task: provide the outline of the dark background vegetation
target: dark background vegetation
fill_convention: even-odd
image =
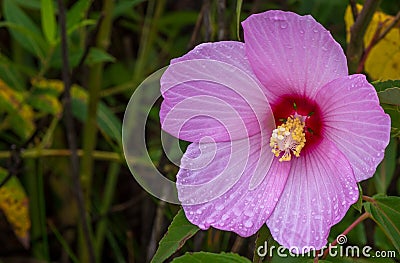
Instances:
[[[65,262],[90,260],[89,246],[85,241],[85,228],[81,227],[82,209],[77,203],[83,202],[94,252],[100,262],[148,262],[157,248],[158,243],[179,207],[161,202],[147,193],[137,184],[126,165],[122,152],[120,130],[125,108],[136,87],[151,73],[169,64],[170,59],[180,56],[202,42],[224,40],[237,40],[236,27],[236,1],[222,0],[191,1],[187,0],[166,0],[64,1],[67,13],[76,8],[79,12],[74,16],[76,27],[68,35],[69,79],[72,85],[72,111],[76,144],[79,156],[79,169],[77,174],[70,157],[74,155],[68,140],[71,130],[66,117],[66,86],[62,83],[64,64],[61,50],[60,11],[57,1],[53,1],[56,32],[54,38],[46,36],[43,30],[42,6],[40,0],[2,0],[0,10],[0,71],[1,89],[10,96],[11,106],[7,105],[5,94],[0,102],[0,165],[3,169],[3,179],[18,178],[26,192],[31,223],[29,247],[24,247],[13,231],[14,227],[7,219],[5,213],[0,213],[0,262]],[[335,39],[345,48],[346,42],[344,15],[348,2],[343,0],[275,1],[244,0],[240,16],[241,21],[251,14],[273,9],[289,10],[301,14],[309,14],[331,31]],[[255,236],[244,240],[235,234],[212,229],[198,232],[174,257],[189,251],[233,251],[249,258],[253,256]],[[155,164],[165,174],[174,175],[177,170],[166,162],[161,145],[157,104],[148,121],[148,147]],[[381,249],[393,249],[392,245],[372,221],[367,220],[348,235],[350,243],[371,245]],[[383,193],[398,195],[399,166],[393,160],[392,173],[382,188]],[[352,208],[343,221],[332,229],[333,237],[342,232],[360,213]],[[380,9],[393,16],[400,8],[400,1],[383,0]],[[376,182],[372,179],[364,183],[366,193],[373,194],[377,192]],[[80,186],[84,192],[82,198],[77,200],[76,196]],[[396,157],[396,140],[390,149]],[[27,116],[22,105],[26,105],[32,114]],[[81,176],[81,186],[75,181]],[[96,107],[101,114],[96,114]]]

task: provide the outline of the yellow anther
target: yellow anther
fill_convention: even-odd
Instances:
[[[306,140],[305,137],[304,128],[305,124],[301,117],[291,116],[287,118],[286,122],[274,129],[272,135],[270,139],[270,145],[275,156],[278,157],[283,153],[279,160],[280,162],[285,161],[290,161],[293,153],[294,156],[299,157],[302,149],[304,148]]]

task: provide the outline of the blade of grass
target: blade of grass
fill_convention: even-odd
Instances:
[[[107,178],[105,183],[104,196],[100,210],[100,215],[105,215],[110,208],[112,203],[116,187],[118,180],[118,176],[120,169],[120,163],[111,163],[108,171]],[[95,248],[96,258],[100,258],[103,247],[107,229],[108,225],[108,221],[106,217],[102,217],[100,221],[98,222],[97,229],[95,237]]]

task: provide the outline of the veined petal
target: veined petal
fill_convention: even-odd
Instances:
[[[384,156],[384,151],[389,142],[390,136],[390,117],[385,113],[381,107],[374,87],[368,83],[364,75],[353,75],[334,80],[322,88],[316,97],[316,101],[320,107],[322,115],[323,129],[323,136],[325,136],[335,144],[346,157],[352,166],[357,181],[365,180],[373,175],[377,166],[382,160]]]
[[[358,190],[351,166],[344,155],[337,149],[333,143],[326,139],[322,139],[318,146],[305,152],[303,156],[296,158],[292,161],[292,165],[286,185],[280,199],[267,223],[272,235],[276,241],[287,248],[291,249],[294,253],[301,254],[313,249],[317,250],[323,247],[326,243],[331,226],[337,223],[343,218],[351,204],[353,204],[358,199]]]
[[[264,138],[258,134],[247,139],[230,142],[219,142],[215,144],[194,143],[189,146],[182,160],[181,168],[177,176],[178,197],[181,202],[188,220],[202,229],[207,229],[211,226],[222,230],[233,231],[244,237],[254,234],[265,222],[273,210],[280,196],[285,184],[290,165],[286,162],[281,163],[273,156],[267,143],[263,143],[264,140],[268,142],[268,138]],[[256,188],[250,189],[250,181],[255,176],[262,180]],[[273,160],[272,165],[266,165]],[[255,173],[262,173],[261,175],[255,175]]]
[[[246,54],[257,77],[268,90],[268,98],[270,102],[281,96],[289,94],[296,96],[301,96],[313,99],[318,90],[325,84],[334,79],[348,74],[346,59],[342,49],[327,30],[310,16],[300,16],[294,13],[275,10],[252,15],[243,22]]]
[[[173,60],[161,79],[161,92],[164,100],[161,106],[160,117],[163,130],[181,139],[193,142],[198,142],[204,137],[209,136],[215,141],[227,141],[245,138],[266,130],[272,130],[275,126],[272,112],[262,86],[252,72],[251,68],[245,55],[243,43],[231,41],[201,44],[187,54],[180,58]]]

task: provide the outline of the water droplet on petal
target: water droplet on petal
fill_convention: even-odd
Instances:
[[[280,25],[280,26],[282,29],[286,29],[288,26],[289,25],[285,22],[282,22]]]
[[[253,226],[253,222],[249,220],[248,220],[244,222],[244,226],[248,228],[252,227]]]
[[[275,232],[279,232],[279,229],[278,228],[274,228],[273,232],[274,231]]]
[[[303,34],[304,34],[304,30],[300,30],[300,33]]]
[[[226,214],[224,214],[221,219],[224,220],[226,220],[230,217]]]
[[[220,211],[224,209],[224,205],[222,204],[217,205],[215,208],[217,211]]]
[[[318,29],[313,29],[314,34],[315,33],[318,33]]]

